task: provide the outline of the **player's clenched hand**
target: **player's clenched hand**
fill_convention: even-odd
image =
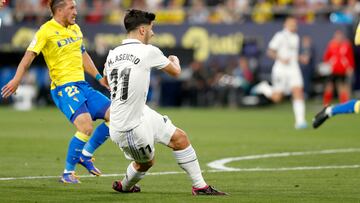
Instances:
[[[99,81],[100,84],[109,90],[110,90],[108,83],[106,79],[107,78],[101,78]]]
[[[1,90],[1,94],[3,98],[7,98],[16,92],[17,89],[19,85],[19,82],[15,81],[16,80],[12,80],[8,82]]]
[[[179,58],[177,56],[173,55],[169,55],[168,59],[172,62],[179,65],[180,63]]]

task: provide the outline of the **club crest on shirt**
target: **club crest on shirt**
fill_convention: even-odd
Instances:
[[[32,40],[29,46],[30,49],[32,49],[36,46],[37,42],[37,40],[36,35]]]

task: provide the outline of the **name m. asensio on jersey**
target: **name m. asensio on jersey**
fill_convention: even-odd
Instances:
[[[140,62],[140,59],[136,56],[132,54],[120,54],[112,57],[108,60],[108,64],[109,66],[117,62],[119,62],[125,60],[130,61],[136,65],[137,64]]]

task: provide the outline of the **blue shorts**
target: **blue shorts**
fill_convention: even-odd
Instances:
[[[61,86],[57,86],[55,89],[51,90],[51,95],[56,106],[63,112],[69,121],[74,122],[75,118],[82,113],[89,112],[93,120],[100,119],[104,119],[106,112],[110,105],[110,100],[104,95],[98,91],[94,90],[86,81],[81,81],[79,82],[72,82],[65,84]]]

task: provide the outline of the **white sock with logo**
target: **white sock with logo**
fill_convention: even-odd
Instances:
[[[122,186],[122,190],[127,191],[138,182],[145,176],[146,172],[141,172],[136,170],[133,165],[133,162],[131,162],[128,167],[127,170],[126,175],[121,182]]]
[[[204,181],[200,167],[195,151],[191,145],[186,148],[186,149],[175,151],[173,151],[173,153],[177,162],[182,169],[187,173],[192,181],[192,186],[195,188],[202,188],[207,186],[206,182]]]

